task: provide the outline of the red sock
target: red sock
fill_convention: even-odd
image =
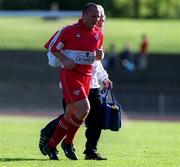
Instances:
[[[74,116],[76,115],[71,115],[73,116],[70,116],[69,124],[68,127],[66,137],[64,141],[65,141],[65,143],[69,144],[73,144],[73,140],[75,136],[76,132],[77,132],[81,125],[84,121],[79,119],[76,117]]]
[[[58,123],[56,127],[55,132],[54,132],[52,137],[51,138],[48,143],[50,147],[55,148],[56,148],[56,147],[65,136],[67,131],[68,126],[68,122],[69,121],[65,120],[64,116],[63,116]]]

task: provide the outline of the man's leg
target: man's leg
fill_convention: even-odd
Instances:
[[[74,104],[68,104],[67,109],[65,114],[60,120],[52,137],[44,148],[46,153],[49,155],[50,159],[53,159],[53,157],[51,157],[52,151],[53,153],[56,148],[56,147],[62,140],[65,136],[66,134],[66,138],[62,143],[62,145],[61,145],[64,151],[66,156],[70,159],[75,160],[77,160],[77,155],[76,157],[75,151],[73,145],[73,141],[74,137],[80,126],[83,123],[84,119],[88,113],[89,109],[90,108],[88,99],[87,98],[82,100],[72,103]],[[75,111],[79,110],[78,111],[78,112]]]
[[[69,120],[69,124],[67,132],[66,137],[63,141],[61,145],[61,146],[64,151],[66,156],[70,159],[77,159],[74,157],[77,157],[75,153],[75,151],[73,145],[74,142],[73,141],[75,137],[75,135],[82,124],[89,111],[90,107],[88,99],[87,98],[74,103],[75,109],[76,107],[76,111],[75,113],[70,115]]]
[[[52,153],[54,156],[54,151],[56,147],[63,139],[66,135],[66,139],[62,142],[62,147],[64,151],[66,156],[70,159],[75,160],[77,160],[77,155],[76,157],[75,151],[73,147],[73,141],[74,137],[80,126],[83,122],[89,111],[90,107],[89,101],[87,97],[89,90],[91,76],[82,75],[81,73],[73,72],[75,71],[70,71],[65,69],[61,69],[60,74],[64,97],[66,101],[67,105],[67,109],[65,114],[60,120],[52,137],[44,148],[46,153],[49,155],[50,159],[55,159],[51,157]],[[72,79],[70,83],[68,79]]]
[[[62,114],[57,118],[55,119],[50,122],[42,129],[41,130],[40,134],[39,147],[40,150],[43,155],[47,155],[44,150],[43,148],[44,146],[49,140],[52,136],[55,130],[57,125],[61,118],[64,114]],[[64,113],[66,108],[66,107],[64,99],[63,100],[63,105]],[[57,153],[58,155],[58,150]]]
[[[100,89],[90,89],[89,95],[88,97],[90,102],[91,108],[89,114],[86,119],[85,121],[87,129],[86,130],[85,135],[87,139],[86,145],[85,146],[86,148],[84,152],[85,156],[85,159],[98,160],[104,160],[107,158],[102,158],[97,152],[97,146],[101,133],[100,121],[100,117],[99,108],[102,102],[100,93]]]
[[[45,135],[46,136],[49,138],[51,138],[54,131],[59,121],[64,114],[61,115],[57,118],[48,123],[45,127],[45,128],[42,129],[42,131]]]
[[[48,155],[50,159],[55,160],[57,159],[56,147],[59,142],[65,137],[68,124],[68,122],[69,121],[65,120],[64,116],[62,116],[58,123],[52,136],[48,141],[43,147],[44,152]]]
[[[60,119],[63,115],[62,115],[57,118],[48,123],[43,129],[41,129],[40,133],[39,148],[41,152],[43,155],[47,155],[44,151],[43,147],[49,140],[52,136],[53,133]]]
[[[55,160],[57,159],[57,153],[55,156],[55,153],[56,147],[65,136],[67,131],[68,125],[68,120],[67,120],[69,113],[70,115],[71,110],[75,109],[73,108],[72,108],[68,105],[66,109],[66,111],[64,115],[62,116],[57,125],[52,136],[48,141],[43,147],[44,152],[48,155],[50,159]]]
[[[91,154],[93,157],[96,152],[97,154],[97,146],[101,133],[101,129],[99,128],[91,127],[87,127],[85,134],[87,140],[86,142],[86,146],[85,144],[86,149],[85,149],[84,153],[86,156],[87,157],[91,157]]]

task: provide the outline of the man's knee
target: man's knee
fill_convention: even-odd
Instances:
[[[90,108],[89,100],[87,98],[82,100],[81,100],[74,103],[77,110],[77,116],[80,116],[82,118],[86,117],[88,115]]]

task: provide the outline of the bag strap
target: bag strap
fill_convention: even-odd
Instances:
[[[111,97],[111,101],[112,99],[113,104],[115,104],[114,95],[112,89],[113,88],[110,88],[106,89],[102,89],[101,93],[103,94],[102,97],[103,103],[105,103],[107,99],[108,92],[110,91]]]
[[[112,88],[110,88],[111,97],[113,104],[115,104],[114,95]]]
[[[106,103],[107,96],[108,94],[108,90],[106,89],[102,89],[101,91],[101,95],[103,103]]]

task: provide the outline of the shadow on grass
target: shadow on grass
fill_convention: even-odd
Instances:
[[[49,159],[44,159],[30,158],[20,158],[16,157],[18,158],[0,158],[0,162],[4,162],[17,161],[49,161]]]

